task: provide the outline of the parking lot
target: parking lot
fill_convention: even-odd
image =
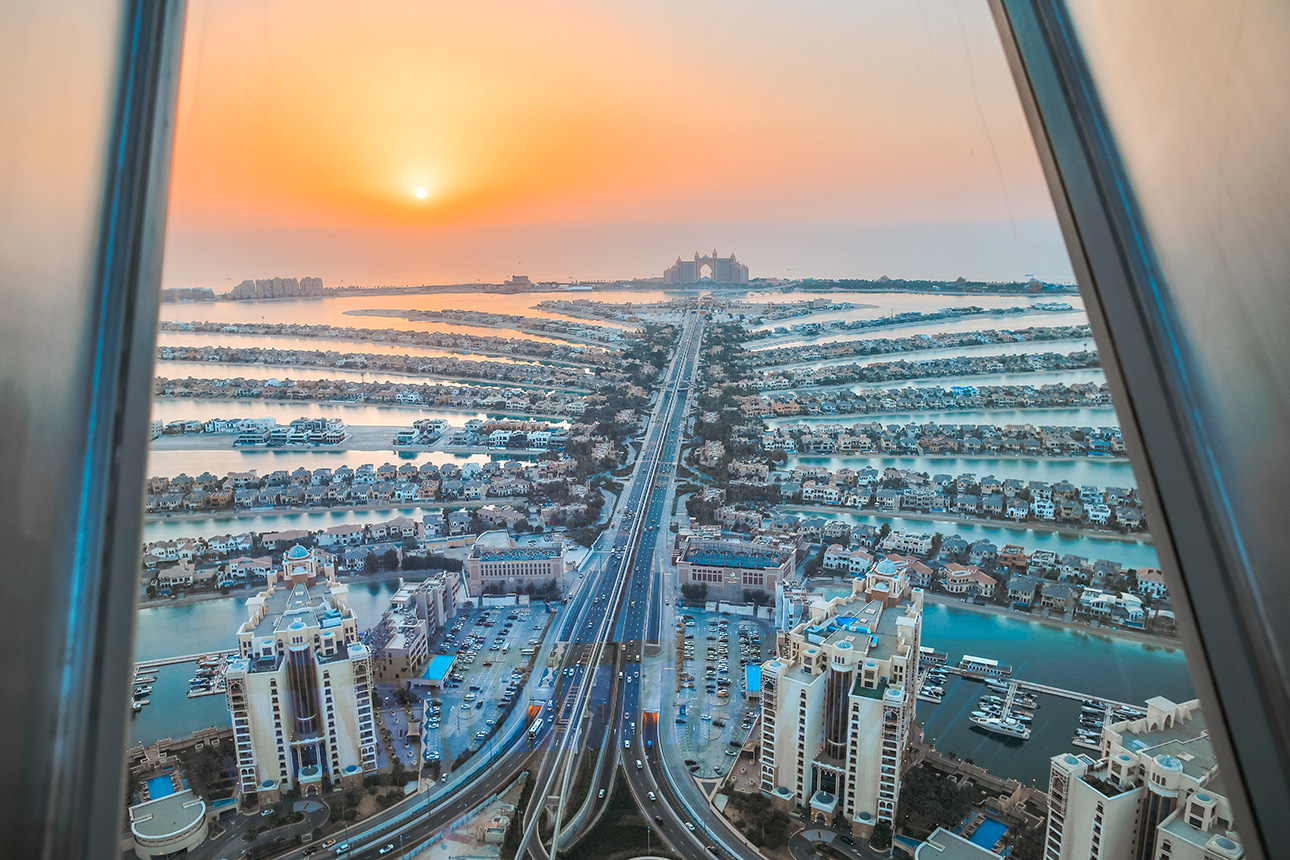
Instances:
[[[440,688],[425,695],[421,703],[423,761],[432,766],[438,764],[444,774],[451,772],[453,762],[465,752],[477,750],[488,744],[513,708],[528,705],[524,688],[538,650],[554,613],[542,602],[527,605],[506,606],[460,611],[452,624],[432,646],[432,653],[455,655],[453,669]]]
[[[759,713],[759,702],[747,700],[744,683],[744,668],[749,665],[759,665],[773,648],[774,627],[767,619],[686,609],[678,618],[678,707],[674,722],[676,741],[690,769],[697,777],[708,778],[725,774],[732,766]]]

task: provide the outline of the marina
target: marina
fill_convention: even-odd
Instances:
[[[1109,722],[1139,718],[1145,713],[1141,707],[1101,695],[1012,678],[1013,667],[991,658],[964,654],[957,663],[951,664],[946,653],[924,646],[921,650],[920,671],[917,700],[932,705],[942,705],[946,699],[948,686],[956,679],[983,685],[987,689],[971,704],[954,710],[973,730],[985,735],[1015,741],[1029,741],[1034,731],[1042,727],[1051,735],[1052,722],[1064,722],[1065,714],[1059,720],[1037,721],[1041,695],[1079,704],[1079,712],[1073,715],[1078,725],[1068,741],[1073,747],[1094,751],[1100,750],[1102,728]]]

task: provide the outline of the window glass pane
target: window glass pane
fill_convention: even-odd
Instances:
[[[229,819],[258,851],[280,837],[384,849],[363,820],[394,804],[430,810],[389,846],[416,849],[464,813],[442,799],[472,785],[517,804],[556,793],[570,853],[590,858],[610,837],[637,852],[663,844],[752,856],[735,832],[772,851],[798,822],[828,824],[839,840],[964,839],[1031,857],[1078,818],[1080,838],[1155,846],[1156,825],[1185,827],[1194,839],[1236,839],[1221,792],[1115,413],[1013,84],[986,8],[968,3],[845,5],[803,13],[780,6],[391,6],[378,15],[342,5],[193,3],[186,49],[160,329],[136,684],[134,803],[192,789],[210,804],[263,814]],[[511,845],[548,836],[554,820],[526,833],[495,804],[469,820]],[[1121,795],[1155,803],[1153,824],[1139,833],[1098,806]]]

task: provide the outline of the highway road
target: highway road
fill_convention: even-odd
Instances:
[[[642,712],[642,668],[655,660],[665,617],[662,561],[667,550],[670,494],[683,441],[690,389],[697,371],[703,324],[700,314],[687,312],[676,352],[666,374],[637,461],[609,527],[595,544],[586,579],[557,618],[558,677],[554,695],[541,712],[542,725],[535,739],[516,718],[509,722],[489,764],[468,782],[404,804],[351,828],[349,856],[365,860],[390,843],[409,849],[449,826],[530,769],[536,784],[526,818],[521,854],[544,860],[549,855],[535,836],[544,797],[560,796],[559,819],[567,822],[584,798],[566,798],[579,755],[597,755],[607,743],[604,765],[591,782],[590,812],[595,812],[598,790],[609,786],[620,761],[633,797],[670,849],[682,857],[734,856],[752,860],[760,855],[713,815],[685,773],[680,792],[673,789],[682,780],[665,769],[655,716]]]

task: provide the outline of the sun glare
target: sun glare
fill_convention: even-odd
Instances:
[[[427,196],[427,192],[426,188],[422,187],[418,187],[415,191],[415,196],[419,199],[425,199]]]

